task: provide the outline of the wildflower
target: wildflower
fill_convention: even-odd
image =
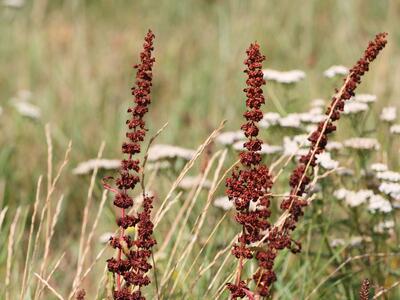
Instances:
[[[316,124],[321,122],[325,120],[326,119],[326,115],[322,114],[322,111],[318,108],[314,108],[308,112],[299,114],[299,118],[301,122],[307,123],[311,123]]]
[[[270,69],[264,69],[262,71],[264,75],[264,79],[272,81],[277,81],[275,82],[286,84],[290,84],[298,82],[302,80],[306,77],[306,75],[303,71],[299,70],[281,71],[274,70]]]
[[[344,114],[348,115],[351,114],[355,114],[366,111],[369,109],[368,105],[364,103],[360,102],[352,101],[348,101],[344,107],[343,115]]]
[[[244,139],[245,137],[245,136],[242,131],[231,131],[227,132],[224,132],[218,135],[216,139],[217,142],[223,145],[231,145],[240,140]]]
[[[380,149],[380,145],[378,141],[376,139],[372,138],[367,138],[358,137],[354,138],[348,139],[344,141],[344,146],[352,149],[359,150],[378,150]]]
[[[18,102],[13,102],[13,105],[18,112],[19,113],[23,116],[26,117],[33,119],[39,119],[41,116],[41,109],[38,107],[28,102],[20,101],[16,101]]]
[[[393,134],[400,134],[400,124],[394,124],[396,125],[392,125],[390,128],[390,132]]]
[[[112,293],[115,300],[145,300],[140,289],[150,283],[147,273],[152,267],[148,262],[152,252],[152,248],[156,243],[152,236],[154,226],[150,218],[154,197],[148,195],[143,191],[142,211],[129,215],[125,211],[135,204],[128,191],[133,190],[140,181],[140,176],[141,169],[139,160],[132,157],[141,152],[141,143],[144,139],[147,131],[143,117],[147,112],[151,101],[150,94],[152,83],[152,68],[155,60],[152,56],[154,34],[149,30],[145,38],[142,51],[140,55],[141,63],[135,66],[137,70],[136,77],[136,87],[131,88],[135,105],[127,110],[131,115],[131,119],[126,121],[128,128],[126,135],[128,142],[124,142],[122,146],[122,152],[127,155],[126,159],[122,160],[119,175],[115,182],[118,189],[112,189],[105,184],[105,187],[115,192],[114,205],[120,209],[121,214],[117,221],[119,228],[119,234],[110,240],[110,245],[118,251],[117,258],[111,258],[107,260],[109,272],[116,274],[116,290]],[[126,235],[127,228],[137,226],[136,239]],[[128,247],[123,251],[122,244]],[[122,277],[125,282],[122,286]]]
[[[190,160],[194,157],[195,153],[195,151],[193,150],[175,146],[171,145],[157,144],[150,147],[148,153],[148,161],[156,161],[166,159],[175,159],[180,158],[186,160]]]
[[[378,190],[387,195],[388,195],[397,200],[400,200],[400,184],[396,183],[388,182],[383,182],[379,185]]]
[[[106,232],[104,233],[99,236],[98,241],[102,244],[107,244],[113,236],[115,234],[111,232]]]
[[[400,173],[392,171],[382,171],[384,172],[380,172],[376,175],[378,179],[383,180],[389,181],[396,182],[400,181]]]
[[[187,176],[183,178],[178,185],[181,189],[188,190],[198,186],[201,182],[201,177],[197,176],[195,177],[191,176]],[[209,180],[205,180],[202,184],[201,187],[205,189],[210,189],[212,184]]]
[[[325,107],[325,100],[323,99],[318,98],[311,101],[311,107]]]
[[[263,115],[263,119],[259,122],[259,126],[265,128],[279,124],[280,119],[281,117],[279,113],[273,112],[268,112]]]
[[[344,239],[338,238],[334,238],[336,239],[332,239],[330,243],[329,243],[332,248],[342,247],[346,245],[346,241]]]
[[[326,146],[326,150],[330,151],[339,150],[343,148],[343,144],[339,142],[335,141],[329,141]]]
[[[392,220],[386,220],[388,221],[383,221],[379,223],[375,226],[374,227],[374,232],[379,233],[384,233],[388,231],[393,229],[395,225],[394,221]]]
[[[369,64],[376,58],[378,54],[386,45],[386,33],[381,33],[376,36],[374,41],[370,42],[361,59],[351,68],[343,86],[332,99],[332,101],[326,113],[328,117],[327,120],[319,124],[317,130],[310,135],[309,139],[312,144],[307,154],[301,157],[297,166],[290,177],[289,183],[291,188],[290,196],[284,198],[281,204],[281,209],[289,213],[289,215],[285,220],[284,224],[278,228],[273,228],[268,238],[269,243],[274,249],[279,250],[283,248],[287,248],[294,252],[300,251],[300,244],[291,238],[291,233],[296,227],[297,221],[303,214],[303,208],[309,203],[301,198],[304,193],[307,186],[311,181],[309,175],[316,164],[316,155],[322,153],[325,149],[328,139],[328,135],[336,130],[336,126],[332,123],[339,119],[344,109],[345,101],[349,100],[353,95],[356,88],[360,82],[362,77],[369,69]],[[275,241],[275,236],[279,236],[279,242]],[[351,206],[357,203],[350,203]]]
[[[224,196],[222,197],[216,198],[213,203],[214,206],[222,209],[226,211],[230,210],[234,208],[234,205],[232,201],[230,201],[228,197]]]
[[[368,94],[356,94],[356,95],[352,97],[352,100],[364,103],[371,103],[376,102],[377,98],[377,96],[376,95]]]
[[[262,145],[261,143],[261,148],[259,151],[260,154],[273,154],[282,152],[283,148],[280,146],[273,145],[269,145],[265,143],[263,143]],[[244,150],[245,149],[244,144],[246,142],[242,141],[237,141],[233,146],[234,149],[240,151]]]
[[[380,115],[380,119],[383,121],[388,122],[390,123],[395,121],[397,116],[397,111],[396,107],[390,106],[388,107],[384,107]]]
[[[2,3],[5,6],[7,6],[11,8],[20,8],[24,6],[25,2],[25,0],[3,0]]]
[[[369,199],[374,195],[373,191],[369,190],[364,190],[364,189],[357,191],[352,191],[341,188],[341,189],[335,191],[334,194],[335,197],[340,200],[344,200],[348,206],[349,205],[351,207],[355,207],[360,205],[366,203],[368,199]]]
[[[331,154],[328,152],[324,152],[322,153],[321,153],[316,156],[317,158],[316,162],[322,166],[325,169],[329,170],[338,168],[339,164],[339,162],[334,160],[331,158]]]
[[[332,66],[323,72],[323,74],[325,77],[332,78],[338,75],[347,75],[349,70],[348,69],[347,67],[340,65],[334,65]]]
[[[242,232],[233,247],[232,254],[239,259],[237,276],[235,282],[226,285],[231,294],[232,299],[242,298],[246,295],[247,285],[241,278],[241,274],[243,259],[249,259],[254,257],[259,261],[259,266],[264,270],[267,266],[265,260],[268,255],[268,251],[261,250],[254,254],[249,245],[262,239],[264,231],[268,229],[270,225],[267,219],[271,213],[269,208],[270,200],[267,193],[272,185],[272,180],[267,167],[261,161],[261,155],[260,153],[262,142],[258,137],[259,130],[257,123],[264,117],[259,107],[266,102],[263,95],[262,87],[265,83],[261,69],[265,57],[260,52],[259,45],[257,43],[251,44],[247,51],[248,58],[244,61],[247,67],[246,71],[248,78],[246,82],[247,86],[244,90],[246,94],[247,98],[246,102],[247,110],[244,114],[246,121],[241,128],[246,136],[247,140],[244,144],[245,150],[240,153],[241,168],[236,168],[232,173],[231,177],[226,180],[226,184],[227,188],[226,193],[229,199],[234,203],[236,211],[236,221],[242,226]],[[275,274],[269,271],[260,276],[256,274],[253,277],[256,284],[258,295],[265,296],[269,294],[268,285],[272,282],[276,280]],[[256,206],[255,210],[250,210],[250,202],[259,202]]]
[[[380,163],[374,163],[373,165],[372,163],[370,167],[372,171],[377,172],[383,172],[388,170],[388,166],[386,164]]]
[[[96,167],[99,169],[104,169],[108,170],[117,169],[119,168],[121,163],[120,160],[108,159],[90,159],[90,160],[83,162],[79,163],[77,167],[72,170],[72,173],[76,175],[83,175],[88,174],[93,171]]]
[[[369,211],[375,213],[375,212],[388,213],[392,211],[392,207],[390,202],[386,199],[380,195],[373,194],[369,199],[369,203],[368,208]]]
[[[279,119],[278,123],[281,127],[294,128],[300,128],[301,124],[300,115],[296,113],[291,113],[293,114],[290,114],[285,117],[283,117]]]
[[[283,151],[286,156],[298,155],[303,154],[301,153],[308,150],[300,148],[303,146],[300,141],[299,143],[299,139],[295,139],[290,137],[285,136],[283,140]]]

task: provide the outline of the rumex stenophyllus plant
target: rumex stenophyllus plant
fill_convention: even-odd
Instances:
[[[275,261],[281,250],[288,249],[295,254],[301,251],[301,243],[291,236],[305,208],[312,201],[307,192],[313,178],[313,170],[317,163],[317,156],[324,152],[330,134],[336,130],[335,121],[339,120],[347,100],[354,96],[354,91],[361,81],[361,77],[369,70],[369,65],[386,45],[386,33],[380,33],[369,44],[362,57],[349,72],[342,86],[333,97],[323,120],[318,123],[316,129],[307,137],[311,144],[307,153],[301,156],[290,177],[289,185],[290,193],[286,195],[280,204],[282,213],[273,225],[270,220],[271,212],[270,206],[272,197],[271,192],[275,179],[269,168],[262,162],[261,151],[263,142],[259,136],[259,123],[263,118],[262,106],[265,102],[262,87],[266,84],[261,66],[266,57],[261,54],[259,45],[254,43],[246,50],[247,55],[245,72],[247,76],[245,92],[247,109],[244,115],[246,121],[241,128],[246,139],[240,154],[240,166],[234,169],[230,178],[226,180],[227,196],[234,204],[236,212],[235,220],[242,227],[231,252],[238,260],[234,281],[227,284],[231,299],[243,298],[256,299],[267,298],[273,295],[273,284],[277,279]],[[117,220],[118,232],[110,241],[110,245],[116,249],[116,255],[108,260],[108,269],[113,275],[113,298],[121,300],[129,299],[138,300],[146,299],[143,288],[151,283],[149,272],[153,267],[150,261],[153,255],[152,249],[156,242],[152,236],[154,227],[151,217],[153,198],[146,193],[144,186],[144,162],[133,158],[141,152],[141,144],[145,138],[147,129],[143,118],[148,111],[152,81],[152,68],[155,60],[152,56],[154,34],[150,30],[145,39],[144,48],[140,56],[141,63],[137,65],[136,86],[132,90],[135,105],[127,110],[133,116],[127,121],[128,131],[126,135],[128,141],[123,144],[122,151],[127,157],[121,161],[119,176],[115,181],[116,188],[104,183],[105,188],[115,193],[114,204],[118,209],[119,213]],[[140,184],[143,201],[138,212],[128,212],[134,204],[131,192]],[[244,266],[248,260],[254,260],[257,267],[250,278],[245,277]],[[135,227],[137,235],[133,238],[126,234],[126,228]]]
[[[387,42],[387,33],[379,33],[369,44],[362,57],[350,70],[342,86],[332,98],[331,103],[326,112],[326,119],[318,123],[317,128],[309,135],[308,139],[311,143],[308,153],[300,157],[298,164],[290,177],[289,185],[291,189],[289,196],[283,199],[280,206],[283,212],[282,216],[274,226],[270,225],[267,220],[270,215],[268,192],[273,184],[267,167],[261,164],[261,156],[256,152],[261,150],[261,140],[256,138],[259,131],[256,123],[260,121],[263,115],[260,109],[261,104],[265,103],[261,87],[265,82],[262,75],[261,64],[265,57],[260,54],[258,44],[252,44],[247,51],[248,58],[244,63],[249,67],[245,71],[248,75],[246,93],[247,98],[246,103],[248,110],[244,115],[247,121],[241,128],[249,140],[243,145],[246,150],[240,153],[240,160],[246,169],[232,172],[232,177],[227,179],[227,195],[234,203],[237,211],[236,220],[242,227],[242,231],[233,247],[232,254],[239,259],[235,283],[227,283],[232,299],[248,297],[253,299],[270,296],[272,284],[277,279],[273,269],[275,259],[280,251],[286,248],[295,253],[301,252],[301,243],[293,239],[291,235],[303,213],[303,208],[309,204],[307,200],[306,189],[311,182],[313,170],[317,163],[317,155],[323,153],[328,141],[328,135],[335,131],[337,127],[332,123],[340,119],[341,112],[344,110],[345,102],[355,95],[354,91],[361,82],[361,78],[369,69],[370,64],[385,46]],[[248,286],[247,281],[241,278],[244,260],[256,258],[259,267],[253,276],[255,287],[252,292]],[[251,202],[257,203],[254,210],[249,209]],[[252,247],[255,242],[260,242],[256,250]]]
[[[106,188],[110,189],[115,193],[114,204],[120,211],[120,215],[117,220],[119,231],[110,241],[110,245],[117,250],[116,256],[108,260],[108,270],[114,274],[115,282],[113,293],[114,299],[123,300],[144,300],[145,298],[142,293],[142,288],[150,284],[150,279],[147,273],[153,266],[148,262],[152,254],[152,247],[157,243],[152,236],[154,226],[151,220],[151,213],[153,206],[153,197],[146,194],[143,183],[141,184],[143,200],[142,211],[129,214],[127,210],[135,204],[130,192],[143,180],[143,168],[139,159],[133,157],[141,152],[141,144],[144,140],[147,130],[145,126],[144,116],[148,111],[148,106],[151,101],[150,92],[152,84],[152,68],[155,60],[152,56],[154,35],[150,29],[145,38],[143,50],[140,54],[140,64],[136,65],[136,86],[131,89],[134,97],[134,106],[127,109],[132,118],[126,121],[128,128],[126,135],[128,141],[123,143],[122,152],[128,157],[121,161],[121,166],[119,172],[119,177],[115,180],[116,188],[112,188],[105,184]],[[137,227],[137,235],[134,240],[124,232],[130,227]]]

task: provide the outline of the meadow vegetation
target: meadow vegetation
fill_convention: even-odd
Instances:
[[[274,181],[270,196],[271,223],[279,222],[281,200],[290,192],[291,174],[311,146],[307,138],[321,121],[335,91],[343,85],[343,79],[377,32],[389,32],[388,45],[371,65],[354,97],[347,101],[336,131],[331,136],[324,155],[318,157],[308,187],[303,187],[309,203],[292,234],[293,241],[301,241],[301,252],[295,255],[287,250],[280,251],[274,262],[276,280],[271,289],[271,299],[396,299],[400,297],[399,209],[400,205],[400,120],[397,116],[400,71],[399,32],[400,5],[396,0],[378,1],[302,1],[301,6],[289,1],[217,1],[211,0],[167,1],[56,1],[37,0],[15,7],[4,1],[0,6],[0,222],[0,299],[70,299],[86,295],[86,299],[111,299],[117,281],[107,269],[106,260],[116,254],[107,241],[117,231],[113,189],[105,177],[116,176],[126,130],[127,110],[132,104],[130,88],[135,82],[135,70],[130,67],[138,63],[144,36],[150,27],[156,35],[154,54],[152,101],[145,119],[148,130],[139,159],[146,162],[144,181],[132,193],[134,211],[141,208],[144,188],[154,207],[151,215],[156,243],[147,261],[153,266],[148,273],[152,283],[142,290],[146,299],[229,299],[227,283],[234,282],[238,272],[238,261],[231,252],[241,228],[235,221],[235,209],[226,196],[225,180],[230,177],[246,138],[240,131],[246,104],[244,62],[249,44],[257,41],[266,59],[263,63],[265,105],[260,108],[264,116],[259,123],[262,159]],[[239,271],[246,278],[259,271],[257,262],[250,261]],[[138,236],[137,229],[128,226],[124,234],[133,239]],[[296,70],[289,74],[276,71]],[[252,291],[257,284],[248,282]],[[245,293],[248,298],[261,296]]]

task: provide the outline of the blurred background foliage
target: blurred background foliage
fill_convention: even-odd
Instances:
[[[103,158],[119,158],[121,144],[125,130],[126,109],[130,102],[130,88],[134,82],[134,71],[131,67],[137,62],[144,35],[150,27],[156,33],[153,102],[147,119],[150,131],[154,132],[168,121],[169,125],[157,141],[195,149],[223,119],[228,120],[226,128],[236,130],[242,121],[244,106],[244,66],[245,50],[250,42],[257,41],[268,58],[263,67],[281,70],[299,69],[306,72],[307,78],[286,90],[273,83],[266,85],[267,102],[263,111],[278,111],[271,99],[282,106],[287,113],[301,111],[315,98],[329,98],[340,81],[327,80],[321,73],[331,65],[340,64],[350,67],[360,55],[369,40],[378,32],[385,31],[389,33],[389,43],[382,56],[373,64],[373,71],[366,75],[358,91],[376,94],[379,100],[376,106],[380,108],[388,104],[397,105],[400,94],[400,2],[396,0],[302,0],[258,1],[228,0],[160,0],[154,1],[100,0],[84,1],[37,0],[25,2],[18,8],[0,4],[0,105],[3,109],[0,119],[0,204],[12,207],[31,204],[34,199],[37,178],[46,172],[47,152],[43,125],[50,123],[53,135],[55,162],[60,161],[70,139],[73,144],[72,157],[68,167],[68,174],[61,179],[62,192],[66,197],[68,213],[62,214],[63,224],[71,234],[79,232],[76,220],[81,212],[90,178],[75,177],[69,173],[77,163],[95,157],[102,141],[107,142]],[[32,120],[19,115],[12,105],[12,99],[20,90],[28,90],[32,92],[31,102],[42,110],[41,119]],[[95,192],[98,197],[103,189],[98,181]],[[108,209],[108,219],[113,220],[112,210]],[[338,134],[346,134],[346,128],[342,128]]]

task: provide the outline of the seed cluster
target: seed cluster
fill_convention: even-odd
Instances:
[[[307,185],[311,182],[311,175],[316,164],[316,156],[324,151],[328,141],[328,135],[336,130],[336,126],[332,123],[339,120],[340,116],[344,109],[345,101],[354,96],[354,92],[356,88],[361,82],[361,78],[369,69],[369,65],[377,56],[387,43],[386,37],[388,33],[380,33],[369,44],[363,56],[350,70],[349,75],[345,78],[343,87],[333,97],[331,103],[326,112],[327,117],[325,121],[321,121],[315,131],[311,133],[308,139],[311,143],[308,153],[300,158],[299,163],[292,173],[289,184],[291,188],[290,195],[281,202],[281,209],[289,213],[282,226],[273,228],[267,240],[267,244],[275,255],[280,250],[284,248],[288,248],[294,253],[300,252],[301,248],[300,242],[294,241],[291,237],[291,233],[296,227],[298,220],[303,214],[303,208],[309,203],[300,197],[305,193]]]
[[[121,215],[117,220],[117,224],[120,228],[119,234],[110,239],[110,245],[117,250],[117,258],[111,258],[107,261],[109,271],[116,274],[116,289],[114,293],[114,299],[121,300],[145,300],[140,288],[149,284],[151,280],[146,273],[153,267],[147,262],[152,254],[151,249],[157,243],[152,237],[154,227],[150,217],[153,203],[153,197],[146,196],[143,190],[143,205],[141,213],[129,214],[125,211],[133,206],[134,202],[129,193],[140,181],[141,168],[139,159],[133,159],[134,156],[141,152],[141,143],[144,139],[147,131],[143,117],[148,111],[148,106],[151,102],[150,92],[152,84],[152,68],[155,60],[152,56],[154,34],[149,30],[145,38],[143,50],[140,54],[140,64],[133,66],[137,69],[136,78],[136,86],[131,89],[135,105],[127,110],[132,117],[126,121],[128,128],[126,135],[128,141],[123,143],[122,151],[128,158],[121,160],[121,166],[119,170],[119,176],[115,182],[117,188],[113,204],[121,210]],[[137,227],[137,238],[133,239],[124,233],[128,227]],[[120,282],[123,277],[124,283]]]
[[[369,69],[369,65],[386,45],[386,33],[380,33],[369,44],[362,57],[349,72],[342,88],[338,90],[326,112],[326,119],[319,123],[316,130],[312,132],[308,139],[311,143],[308,153],[300,158],[299,163],[291,174],[289,184],[291,188],[290,194],[281,203],[280,208],[287,214],[282,225],[271,227],[267,220],[271,213],[269,207],[270,201],[267,193],[271,188],[273,183],[267,167],[261,163],[261,157],[258,152],[261,148],[261,140],[257,138],[259,130],[257,124],[263,117],[260,107],[264,102],[261,86],[265,83],[262,76],[261,64],[265,57],[261,55],[257,44],[252,44],[247,51],[248,58],[245,62],[248,68],[244,71],[248,74],[246,93],[247,98],[246,105],[248,109],[244,115],[247,121],[242,128],[248,140],[244,145],[247,150],[240,154],[241,170],[236,169],[226,181],[227,189],[226,193],[230,200],[234,201],[237,213],[236,221],[244,227],[237,243],[233,247],[233,255],[240,259],[237,278],[235,284],[229,283],[227,286],[233,299],[245,297],[249,293],[249,289],[245,281],[241,280],[241,272],[243,259],[251,259],[255,256],[259,266],[253,277],[256,287],[255,294],[265,297],[270,295],[272,283],[276,281],[276,275],[273,269],[275,260],[279,252],[284,249],[288,249],[294,253],[301,252],[301,243],[292,239],[291,233],[296,227],[298,220],[303,214],[303,208],[309,203],[301,197],[306,191],[306,187],[311,181],[311,175],[317,163],[317,155],[324,151],[328,141],[328,135],[335,131],[336,127],[333,123],[338,120],[344,109],[345,102],[355,95],[354,91],[361,82],[361,78]],[[248,245],[262,240],[262,248],[254,253]],[[251,200],[258,203],[256,211],[250,211],[250,204]]]
[[[227,191],[226,192],[229,199],[234,202],[236,210],[236,220],[242,227],[242,232],[238,238],[238,242],[234,244],[232,254],[239,259],[239,265],[242,264],[243,259],[251,259],[255,255],[248,245],[260,241],[263,237],[263,233],[271,226],[267,220],[271,213],[269,208],[270,202],[268,192],[272,185],[271,177],[268,167],[261,162],[262,159],[260,153],[262,142],[258,137],[259,130],[257,123],[263,118],[263,114],[260,109],[261,105],[265,103],[262,87],[265,83],[262,70],[262,62],[266,59],[260,52],[260,46],[256,43],[250,45],[247,51],[247,58],[244,63],[247,67],[245,71],[248,77],[246,82],[247,86],[244,90],[247,98],[246,103],[247,110],[244,114],[246,121],[241,127],[247,139],[243,146],[247,149],[240,153],[241,168],[236,168],[232,173],[231,177],[226,180]],[[228,284],[228,289],[230,290],[232,298],[242,298],[246,295],[245,290],[248,290],[245,281],[241,280],[239,273],[235,284]],[[264,267],[264,262],[267,254],[262,251],[256,253],[255,257],[260,263],[260,267]],[[262,289],[267,278],[257,275],[255,279],[258,287]],[[256,204],[254,210],[249,209],[251,201]]]
[[[369,300],[370,293],[369,288],[370,290],[370,281],[368,279],[364,279],[362,282],[359,293],[359,300]]]

